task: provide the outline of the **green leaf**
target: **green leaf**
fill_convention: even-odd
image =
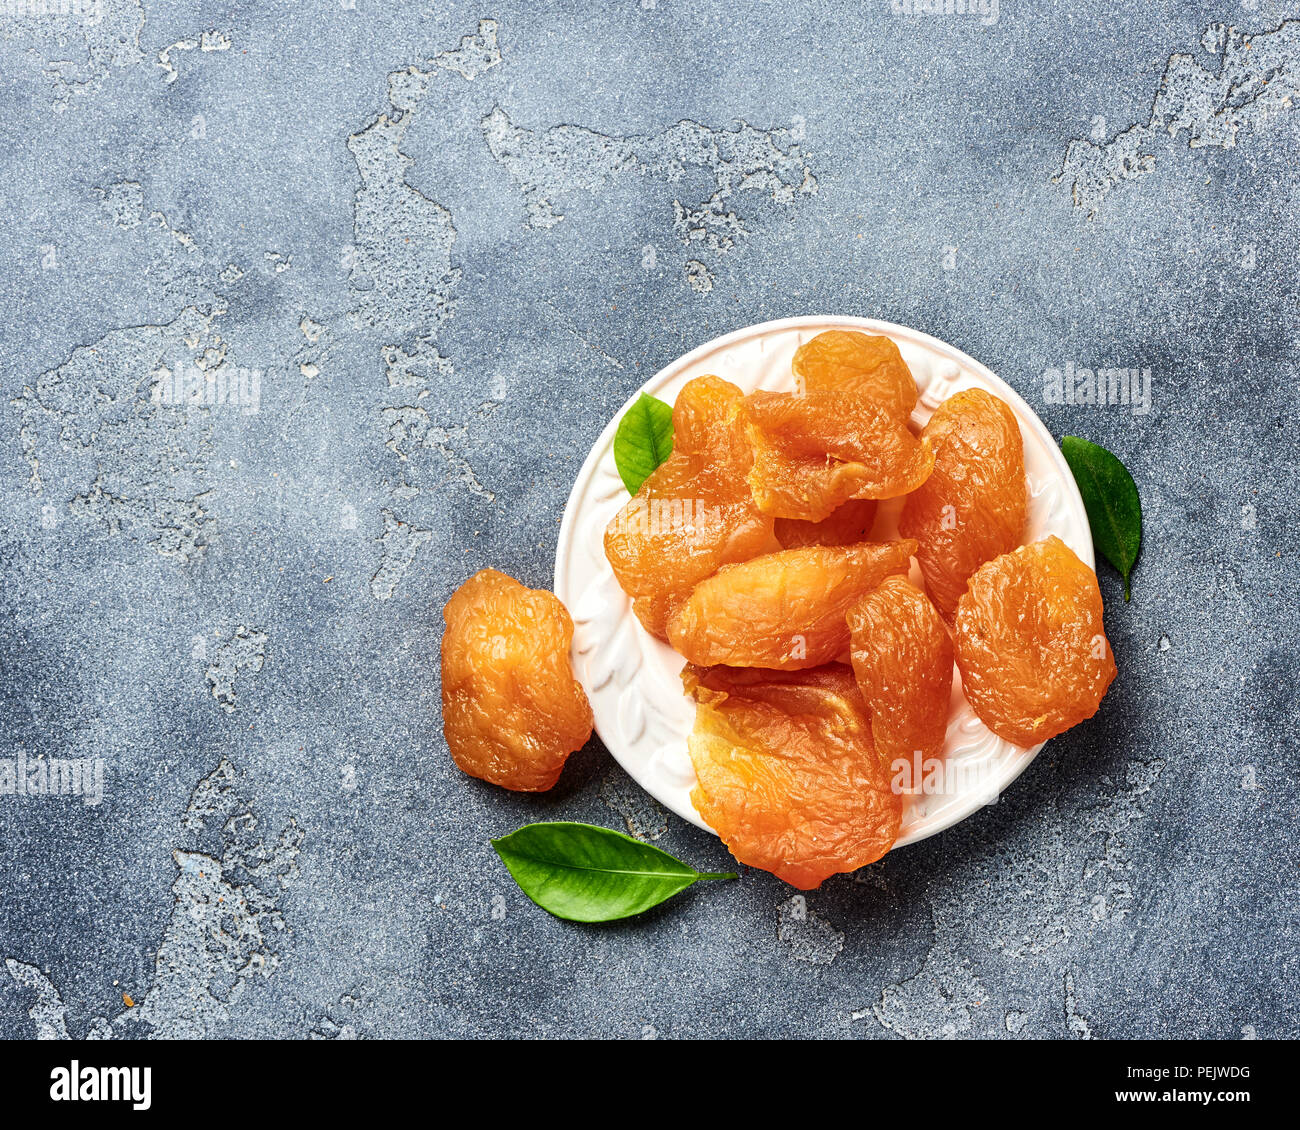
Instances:
[[[736,879],[736,873],[701,873],[655,847],[610,829],[574,822],[546,822],[527,825],[491,844],[525,894],[536,904],[559,918],[582,922],[611,921],[642,913],[701,880]]]
[[[1096,549],[1123,575],[1125,601],[1130,600],[1130,575],[1138,556],[1141,542],[1141,508],[1137,488],[1130,474],[1118,458],[1106,449],[1079,437],[1065,436],[1061,442],[1062,452],[1076,479],[1088,516]]]
[[[643,392],[625,413],[618,426],[614,440],[614,455],[618,472],[629,492],[635,495],[646,478],[669,457],[673,447],[672,406]]]

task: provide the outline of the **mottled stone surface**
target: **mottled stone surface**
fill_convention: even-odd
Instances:
[[[102,0],[84,21],[0,4],[0,380],[0,760],[104,759],[104,797],[0,797],[0,1035],[376,1037],[489,1035],[961,1037],[1298,1036],[1297,637],[1300,615],[1296,465],[1300,26],[1273,0],[1194,11],[1175,1],[972,4],[974,14],[931,14],[928,4],[626,0],[617,4],[220,3]],[[565,497],[589,445],[630,391],[662,365],[715,334],[769,318],[813,312],[874,315],[920,327],[969,351],[1022,391],[1053,431],[1091,437],[1123,457],[1143,491],[1147,544],[1127,606],[1109,569],[1101,577],[1120,675],[1099,718],[1052,743],[1000,802],[945,833],[802,897],[762,873],[693,891],[636,922],[595,929],[549,919],[516,890],[487,841],[533,818],[571,818],[629,828],[710,871],[728,864],[720,844],[644,798],[593,740],[545,797],[512,796],[459,775],[442,745],[437,708],[440,605],[470,571],[489,564],[545,586]],[[1048,402],[1046,370],[1150,369],[1151,409]]]

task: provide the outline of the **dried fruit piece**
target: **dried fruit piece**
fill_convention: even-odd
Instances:
[[[887,337],[869,335],[855,331],[834,330],[821,333],[800,347],[794,355],[792,369],[800,391],[819,389],[860,392],[905,420],[914,409],[918,396],[916,383],[895,343]]]
[[[682,675],[688,693],[697,703],[696,723],[688,744],[698,783],[690,795],[698,812],[740,862],[768,871],[799,889],[814,889],[830,875],[857,869],[882,857],[893,845],[901,825],[902,797],[892,790],[888,766],[872,745],[868,713],[850,670],[840,663],[792,673],[687,666]]]
[[[1018,546],[1023,535],[1027,506],[1023,445],[1016,417],[1006,402],[980,389],[959,392],[941,404],[921,433],[934,447],[934,472],[905,502],[899,525],[901,534],[918,540],[917,556],[930,598],[946,619],[951,620],[969,578],[983,563]]]
[[[828,517],[818,523],[786,518],[776,518],[774,525],[775,537],[784,549],[814,545],[847,545],[866,540],[873,524],[878,503],[870,498],[843,503]]]
[[[638,620],[649,633],[661,639],[667,640],[667,624],[672,614],[676,610],[689,594],[689,589],[679,592],[672,592],[649,596],[635,597],[632,601],[632,609]]]
[[[842,547],[815,546],[776,552],[725,567],[695,587],[667,624],[670,643],[690,662],[703,666],[718,664],[788,670],[816,667],[842,656],[849,645],[849,629],[844,616],[849,608],[890,574],[906,572],[916,543],[907,539],[885,543],[863,543]]]
[[[939,757],[943,753],[953,682],[953,647],[947,628],[927,597],[901,576],[891,576],[849,610],[847,619],[851,632],[852,667],[871,715],[872,734],[877,750],[891,766],[900,759],[910,762],[918,752],[922,760]]]
[[[928,441],[917,441],[902,419],[861,393],[821,390],[789,394],[758,391],[744,399],[744,415],[753,452],[753,466],[748,478],[758,509],[775,516],[820,522],[849,499],[884,499],[906,494],[920,486],[930,474],[934,460]]]
[[[671,456],[646,478],[638,492],[611,522],[604,537],[605,553],[621,586],[633,599],[635,612],[648,631],[664,638],[668,613],[697,583],[725,564],[749,558],[775,547],[771,518],[757,511],[746,480],[753,458],[737,414],[743,397],[739,388],[715,376],[702,376],[685,384],[673,406],[674,448]]]
[[[569,754],[585,745],[593,729],[592,711],[581,685],[574,679],[569,657],[574,624],[562,603],[549,591],[529,589],[501,572],[487,568],[470,577],[452,596],[443,610],[446,627],[442,643],[442,697],[444,734],[455,763],[466,773],[516,791],[544,791],[554,785]]]
[[[955,626],[955,653],[967,699],[978,716],[995,734],[1026,748],[1041,743],[1094,715],[1117,670],[1104,629],[1102,602],[1095,573],[1054,535],[993,559],[976,571],[959,603]]]

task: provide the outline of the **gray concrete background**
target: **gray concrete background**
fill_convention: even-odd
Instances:
[[[89,21],[22,9],[0,2],[0,513],[0,758],[103,758],[104,798],[0,796],[0,1034],[16,1036],[712,1036],[1273,1037],[1298,1035],[1296,382],[1300,29],[1293,4],[1004,0],[996,14],[910,14],[872,3],[271,3],[104,0]],[[583,455],[617,405],[655,369],[721,331],[801,312],[873,315],[916,326],[962,347],[1019,388],[1054,433],[1092,437],[1124,458],[1143,492],[1146,545],[1128,606],[1112,571],[1101,577],[1120,675],[1097,719],[1053,742],[995,808],[800,900],[766,874],[691,892],[634,923],[587,929],[548,918],[512,885],[487,840],[532,819],[569,818],[634,829],[706,870],[728,862],[718,841],[659,811],[592,741],[548,796],[513,796],[458,774],[439,734],[437,654],[443,601],[470,571],[489,564],[548,585],[559,513]],[[1044,403],[1043,371],[1064,365],[1151,368],[1152,410]],[[246,404],[181,410],[149,401],[154,378],[198,367],[245,380]]]

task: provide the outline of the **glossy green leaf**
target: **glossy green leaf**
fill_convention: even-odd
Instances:
[[[1062,451],[1078,485],[1088,516],[1096,549],[1122,574],[1124,582],[1124,599],[1130,600],[1130,576],[1140,550],[1142,521],[1139,495],[1133,479],[1119,459],[1105,448],[1078,437],[1066,436],[1061,441]]]
[[[559,918],[582,922],[603,922],[629,917],[650,909],[700,880],[735,879],[736,873],[701,873],[655,847],[610,829],[574,822],[546,822],[527,825],[491,844],[525,894],[536,904]]]
[[[635,495],[646,478],[669,457],[673,447],[672,406],[643,392],[625,413],[616,430],[613,448],[618,472],[629,492]]]

